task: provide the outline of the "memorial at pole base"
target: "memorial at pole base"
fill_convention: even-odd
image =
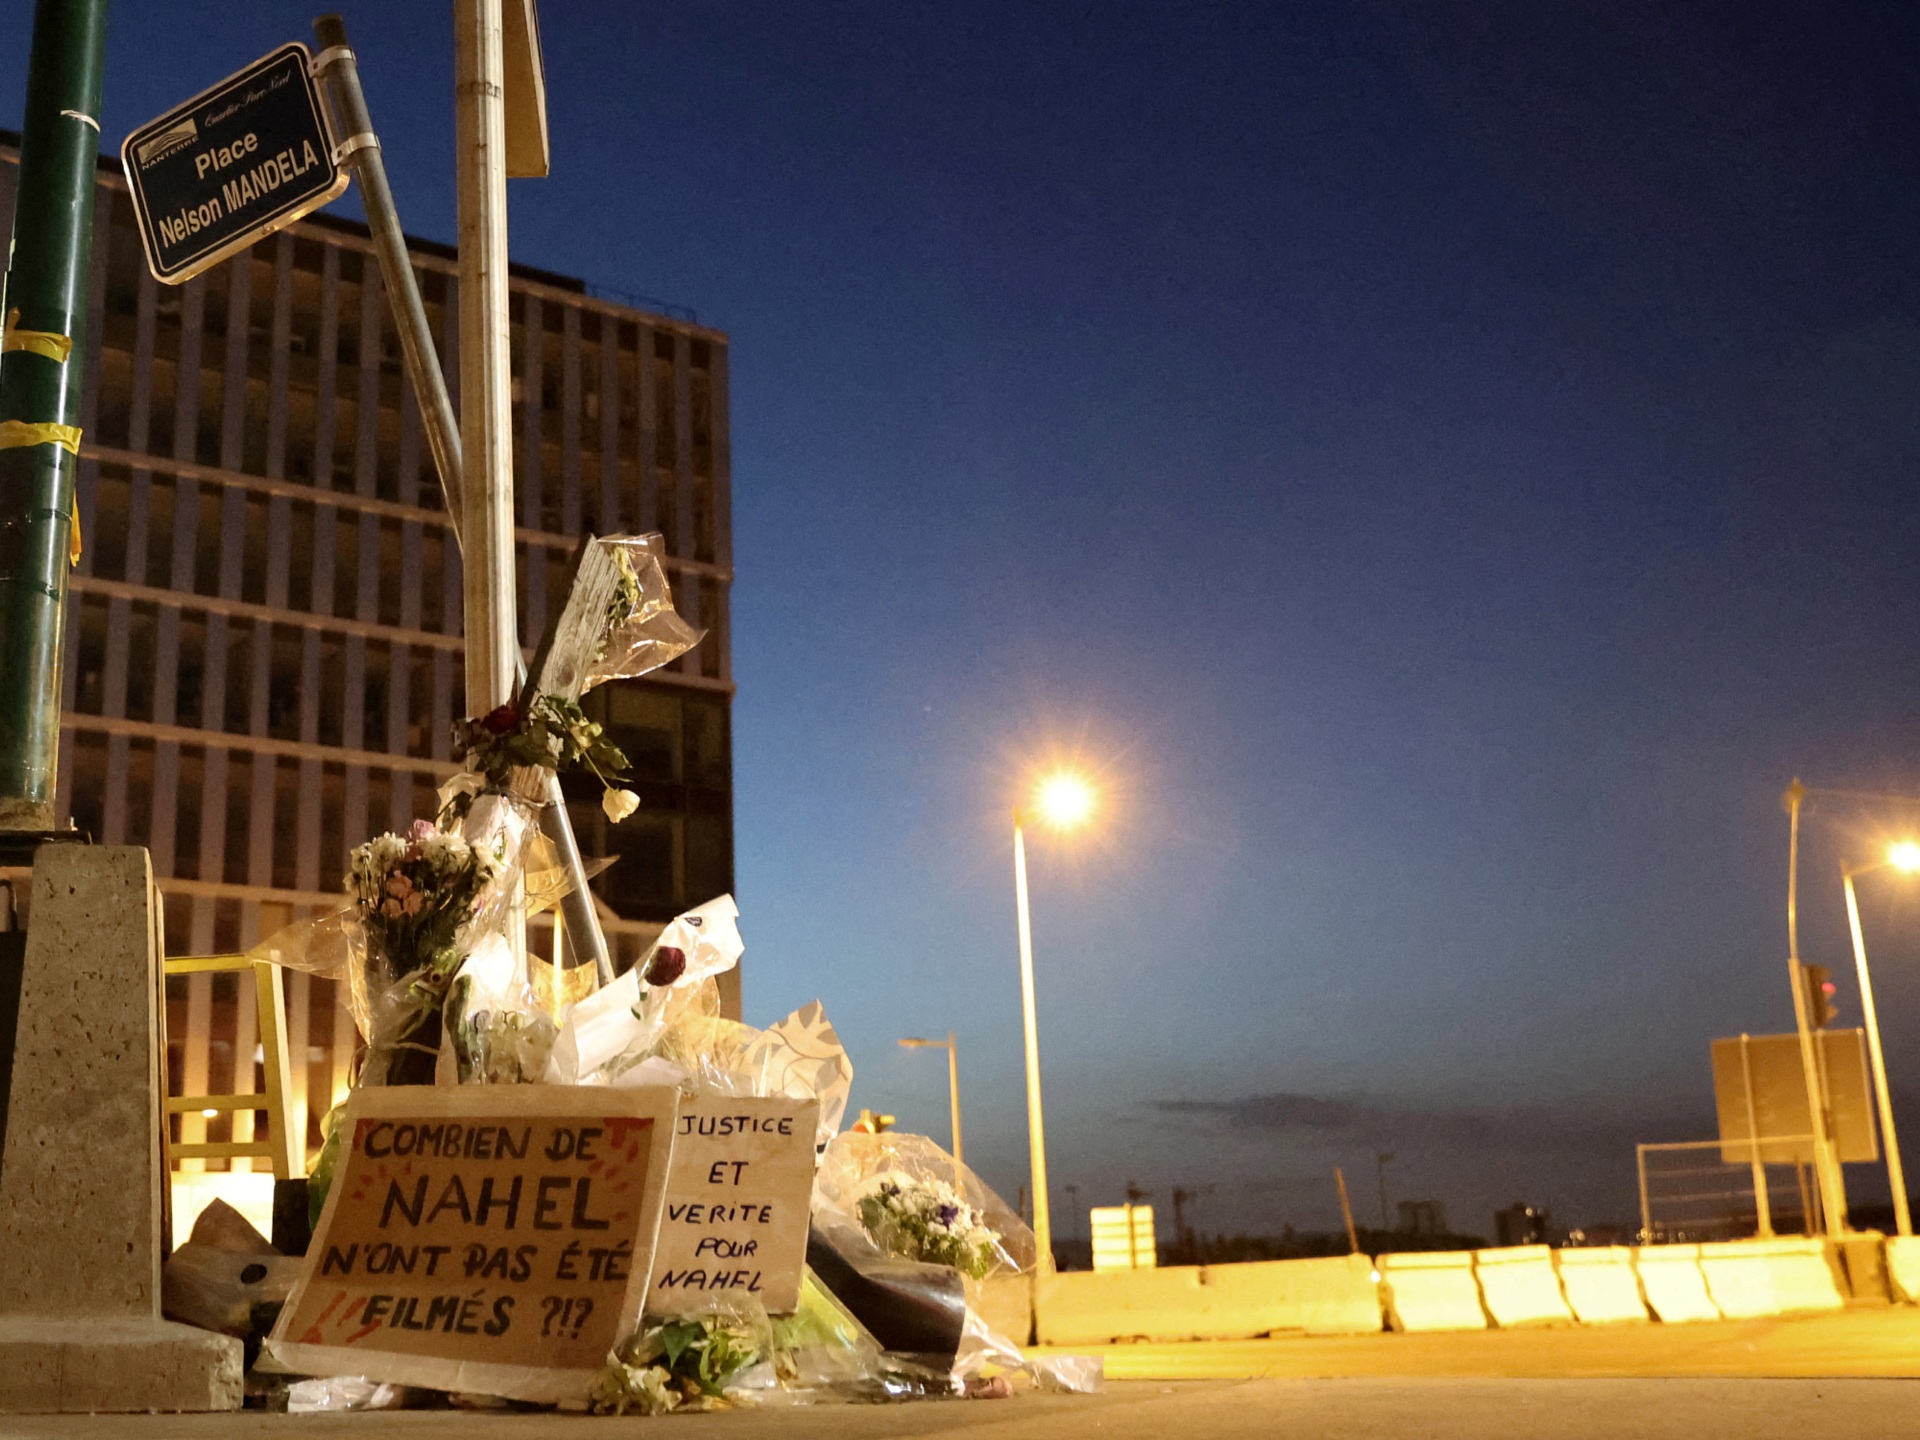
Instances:
[[[457,722],[464,767],[441,788],[438,813],[356,847],[339,908],[268,936],[249,957],[341,980],[364,1044],[351,1094],[329,1117],[308,1178],[314,1226],[304,1256],[282,1255],[234,1211],[216,1203],[167,1254],[156,899],[145,851],[60,845],[40,855],[0,1213],[9,1242],[0,1253],[0,1398],[8,1410],[285,1408],[298,1411],[515,1403],[611,1413],[691,1412],[733,1406],[1007,1393],[1029,1384],[1085,1389],[1098,1384],[1096,1362],[1031,1362],[979,1315],[977,1281],[1033,1273],[1033,1236],[1000,1198],[925,1136],[843,1132],[853,1071],[818,1002],[763,1030],[721,1016],[717,981],[744,953],[737,906],[724,895],[681,915],[630,970],[601,986],[588,968],[540,983],[512,927],[560,900],[570,880],[548,849],[535,813],[555,772],[596,776],[610,813],[631,811],[620,784],[624,761],[567,695],[530,694],[492,714]],[[678,618],[650,536],[601,540],[620,578],[586,639],[578,689],[669,660],[699,640]]]

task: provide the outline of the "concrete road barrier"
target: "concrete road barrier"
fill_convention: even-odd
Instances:
[[[1634,1264],[1647,1305],[1658,1319],[1667,1323],[1715,1320],[1723,1318],[1709,1291],[1700,1264],[1701,1247],[1697,1244],[1669,1244],[1638,1247],[1634,1252]]]
[[[1884,1243],[1886,1273],[1894,1292],[1894,1298],[1909,1304],[1920,1304],[1920,1236],[1887,1236]]]
[[[1035,1319],[1038,1338],[1042,1344],[1072,1346],[1139,1338],[1157,1341],[1240,1339],[1287,1331],[1324,1335],[1378,1332],[1383,1323],[1370,1261],[1364,1255],[1331,1258],[1121,1271],[1058,1273],[1040,1282]]]
[[[1700,1263],[1710,1294],[1722,1314],[1731,1319],[1844,1309],[1845,1299],[1823,1240],[1798,1237],[1702,1244]]]
[[[1172,1341],[1195,1338],[1194,1326],[1201,1308],[1199,1266],[1186,1266],[1133,1270],[1060,1272],[1041,1279],[1036,1294],[1035,1323],[1039,1343],[1053,1345],[1082,1345],[1137,1338]]]
[[[1363,1254],[1338,1257],[1203,1266],[1202,1287],[1211,1332],[1224,1338],[1290,1332],[1318,1335],[1374,1333],[1383,1328],[1383,1314],[1371,1259]]]
[[[1583,1325],[1648,1323],[1649,1315],[1634,1267],[1632,1249],[1622,1246],[1567,1247],[1554,1253],[1564,1295],[1577,1321]]]
[[[1389,1322],[1394,1329],[1407,1332],[1482,1329],[1487,1327],[1487,1316],[1481,1302],[1480,1291],[1474,1275],[1472,1250],[1381,1255],[1377,1262]]]
[[[1550,1247],[1543,1244],[1482,1249],[1473,1252],[1474,1268],[1485,1308],[1496,1325],[1506,1328],[1574,1323],[1574,1316],[1563,1294]]]

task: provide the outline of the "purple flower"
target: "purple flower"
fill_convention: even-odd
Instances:
[[[935,1215],[938,1222],[945,1227],[952,1227],[959,1217],[959,1206],[952,1204],[944,1204],[936,1208]]]

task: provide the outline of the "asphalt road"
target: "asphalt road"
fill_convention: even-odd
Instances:
[[[1100,1396],[1022,1395],[1003,1400],[753,1410],[651,1419],[429,1411],[360,1415],[285,1416],[250,1412],[212,1416],[0,1416],[0,1440],[437,1440],[608,1440],[685,1436],[689,1440],[880,1440],[884,1437],[964,1436],[966,1440],[1243,1440],[1284,1436],[1288,1440],[1583,1440],[1588,1437],[1682,1440],[1835,1434],[1854,1440],[1920,1436],[1920,1309],[1856,1310],[1825,1317],[1692,1325],[1346,1337],[1103,1347],[1112,1381]]]
[[[1431,1378],[1920,1378],[1920,1308],[1880,1306],[1817,1316],[1667,1325],[1656,1324],[1401,1335],[1388,1334],[1173,1344],[1128,1344],[1087,1348],[1103,1357],[1110,1380],[1414,1377]],[[1920,1412],[1911,1432],[1920,1437]]]
[[[377,1436],[381,1440],[631,1440],[748,1440],[878,1440],[882,1437],[963,1437],[967,1440],[1261,1440],[1274,1436],[1294,1440],[1619,1440],[1745,1440],[1830,1434],[1858,1440],[1913,1436],[1920,1428],[1920,1385],[1886,1380],[1454,1380],[1377,1378],[1362,1380],[1273,1380],[1166,1384],[1123,1381],[1098,1397],[1026,1396],[997,1401],[947,1401],[883,1407],[823,1407],[799,1411],[757,1411],[646,1419],[410,1412],[371,1416],[278,1416],[249,1413],[194,1417],[0,1417],[0,1435],[12,1440],[136,1437],[143,1440],[332,1440]]]

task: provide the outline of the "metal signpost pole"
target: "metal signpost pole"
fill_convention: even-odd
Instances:
[[[463,596],[466,714],[478,717],[514,700],[518,643],[511,456],[511,380],[505,154],[504,41],[501,0],[457,0],[454,7],[457,204],[463,503]],[[517,892],[507,933],[517,957],[524,955],[524,901]]]
[[[463,503],[465,676],[467,713],[479,717],[514,699],[517,627],[511,456],[511,381],[504,148],[502,0],[457,0],[455,7],[458,257]]]
[[[1826,1101],[1809,1013],[1805,971],[1799,956],[1797,940],[1797,874],[1800,815],[1806,789],[1796,777],[1784,797],[1790,816],[1789,887],[1788,891],[1789,969],[1808,1105],[1816,1175],[1819,1185],[1827,1235],[1836,1238],[1848,1231],[1843,1183],[1830,1139]]]
[[[342,131],[341,156],[361,185],[361,195],[412,386],[418,402],[456,542],[466,549],[465,487],[462,438],[417,283],[343,21],[336,15],[325,15],[313,23],[322,48],[314,67],[327,88]],[[567,811],[558,776],[553,776],[539,821],[572,883],[561,904],[565,945],[576,965],[593,964],[601,984],[614,979],[610,952],[586,880],[583,862]],[[513,648],[515,684],[524,678],[525,664],[516,642]]]
[[[1770,1238],[1774,1236],[1768,1187],[1762,1154],[1750,1057],[1750,1036],[1744,1032],[1740,1035],[1740,1048],[1752,1183],[1756,1199],[1757,1238]]]
[[[0,833],[25,834],[54,830],[62,648],[68,575],[81,547],[75,487],[86,351],[87,279],[92,243],[107,0],[40,0],[35,14],[22,134],[11,268],[5,287],[5,339],[0,344]]]

